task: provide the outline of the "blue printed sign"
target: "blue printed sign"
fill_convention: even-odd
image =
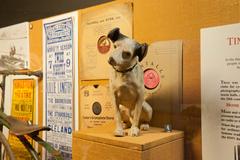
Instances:
[[[73,46],[73,17],[68,17],[66,18],[50,22],[48,23],[44,23],[45,43],[45,76],[45,108],[46,112],[45,119],[46,124],[45,125],[49,126],[52,130],[46,133],[46,140],[56,149],[60,150],[65,160],[72,159],[72,142],[73,120],[73,67],[73,55],[74,51]],[[47,159],[51,159],[50,155],[47,155]]]

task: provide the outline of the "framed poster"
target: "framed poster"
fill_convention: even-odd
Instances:
[[[114,28],[119,27],[122,33],[127,36],[132,37],[132,31],[133,25],[132,23],[133,19],[132,14],[133,16],[132,9],[132,3],[128,2],[123,3],[119,3],[113,4],[99,8],[93,8],[82,10],[81,15],[81,19],[80,42],[80,74],[81,80],[106,79],[108,79],[109,75],[109,70],[110,66],[108,62],[109,53],[112,51],[113,47],[110,40],[107,37],[108,32]]]
[[[240,53],[240,24],[234,24],[230,25],[216,27],[201,29],[201,95],[202,137],[202,152],[203,160],[211,160],[215,159],[220,160],[236,160],[240,159],[240,119]]]
[[[77,80],[78,76],[77,72],[78,62],[77,64],[78,56],[78,12],[72,12],[70,13],[54,17],[43,20],[43,42],[44,50],[43,48],[44,70],[44,124],[50,127],[53,131],[46,132],[45,138],[55,149],[59,150],[65,159],[72,159],[72,133],[76,126],[79,125],[74,123],[78,121],[78,107],[77,96],[78,89]],[[49,159],[51,155],[47,155],[47,159]]]
[[[5,106],[4,111],[7,115],[10,115],[18,119],[26,122],[29,121],[29,122],[34,124],[38,124],[38,90],[38,81],[37,77],[33,76],[27,76],[19,75],[15,76],[11,75],[6,78],[5,88],[4,105]],[[9,133],[8,129],[4,127],[3,133],[5,134],[15,155],[19,159],[29,159],[32,157],[31,156],[27,150],[21,142],[16,136]],[[32,139],[28,137],[25,137],[30,141],[28,142],[33,143]],[[35,144],[35,148],[37,148],[37,144]],[[5,107],[7,106],[12,106],[10,107]]]
[[[2,28],[0,28],[0,70],[8,70],[25,69],[29,68],[30,64],[29,57],[29,23],[27,22],[26,22],[18,24]]]

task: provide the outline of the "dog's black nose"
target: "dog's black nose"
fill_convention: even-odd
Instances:
[[[117,65],[116,64],[116,62],[113,57],[111,57],[108,59],[108,63],[113,66]]]

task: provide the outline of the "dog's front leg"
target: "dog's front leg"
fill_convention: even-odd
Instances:
[[[142,109],[142,101],[139,100],[136,104],[134,111],[132,123],[132,125],[130,129],[128,135],[129,133],[129,135],[134,137],[135,136],[139,136],[140,132],[138,125],[139,127],[139,121]]]
[[[120,111],[119,104],[116,99],[114,95],[112,98],[113,98],[112,102],[115,104],[113,104],[115,109],[115,116],[116,128],[114,132],[114,135],[118,137],[122,137],[124,136],[124,132],[122,124],[122,120]]]

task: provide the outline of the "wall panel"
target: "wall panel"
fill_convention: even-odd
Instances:
[[[190,160],[201,160],[201,109],[200,105],[201,101],[200,80],[200,28],[228,24],[240,22],[240,0],[196,0],[192,1],[186,0],[173,0],[169,1],[165,0],[151,0],[147,1],[143,0],[134,0],[134,38],[139,41],[150,43],[156,41],[162,40],[183,39],[183,101],[182,112],[171,115],[174,128],[184,130],[185,132],[185,159]],[[158,122],[154,122],[156,125]]]

